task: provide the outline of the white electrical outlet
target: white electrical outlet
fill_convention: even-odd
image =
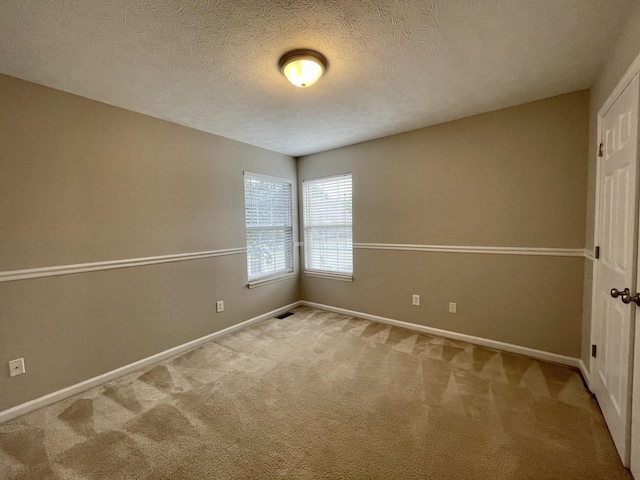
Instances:
[[[216,312],[219,313],[220,313],[224,311],[224,301],[221,300],[216,302]]]
[[[25,372],[25,367],[24,358],[21,358],[9,361],[9,367],[10,377],[13,377],[17,375],[24,374]]]
[[[413,305],[415,306],[419,306],[420,304],[420,295],[413,294]]]
[[[453,302],[450,302],[449,305],[449,313],[453,313],[453,314],[457,313],[457,304]]]

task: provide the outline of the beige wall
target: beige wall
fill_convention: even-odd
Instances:
[[[594,237],[596,177],[597,142],[597,122],[598,112],[632,63],[640,53],[640,3],[636,2],[629,14],[626,23],[620,31],[616,42],[597,78],[591,88],[589,119],[588,189],[586,232],[586,245],[589,250],[593,249]],[[587,366],[590,355],[591,299],[592,274],[593,266],[589,265],[585,273],[585,287],[589,289],[585,293],[583,331],[583,345],[582,358]]]
[[[353,173],[354,205],[354,243],[571,248],[584,248],[589,93],[583,91],[301,158],[298,163],[298,180],[349,171]],[[580,356],[584,258],[358,250],[354,250],[354,283],[307,277],[301,278],[302,299],[497,340],[575,357]],[[422,294],[422,307],[411,306],[411,294]],[[447,314],[448,301],[458,302],[458,314]]]
[[[350,171],[354,179],[354,241],[376,243],[582,248],[584,244],[588,92],[579,92],[302,158],[296,163],[289,157],[9,77],[0,75],[0,252],[0,271],[245,247],[243,170],[291,178],[305,178]],[[0,365],[20,356],[26,359],[27,374],[9,379],[7,370],[0,370],[0,411],[293,302],[303,299],[572,356],[580,355],[584,258],[355,250],[355,281],[351,283],[304,277],[299,284],[296,278],[250,290],[246,288],[246,256],[237,255],[157,265],[0,283]],[[226,312],[215,315],[215,300],[225,299]],[[446,313],[449,300],[459,303],[456,316]],[[422,307],[410,306],[413,293],[422,294]]]
[[[243,170],[296,179],[296,166],[293,158],[1,75],[0,79],[0,271],[245,247]],[[199,260],[0,283],[0,396],[0,411],[298,300],[299,295],[297,278],[247,290],[245,254]],[[8,378],[7,361],[24,356],[28,374]],[[215,314],[215,300],[224,299],[226,312]]]

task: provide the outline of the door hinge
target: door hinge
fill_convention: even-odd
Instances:
[[[595,358],[597,357],[597,345],[591,345],[591,356]]]
[[[600,248],[601,247],[597,246],[595,248],[595,255],[594,255],[596,259],[599,259],[600,257]]]
[[[598,147],[598,157],[603,157],[604,152],[603,143],[600,143]]]

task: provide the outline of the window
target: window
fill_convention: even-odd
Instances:
[[[245,207],[248,279],[250,288],[253,284],[261,284],[260,280],[293,272],[293,241],[292,218],[292,184],[290,180],[271,177],[245,172],[244,178],[245,194]]]
[[[352,174],[343,175],[313,179],[303,181],[303,207],[304,229],[305,274],[312,275],[327,276],[345,279],[351,279],[353,271],[352,207]]]

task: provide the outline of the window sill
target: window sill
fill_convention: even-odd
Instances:
[[[295,272],[292,272],[284,274],[280,274],[251,281],[246,285],[250,289],[277,282],[289,279],[295,277]]]
[[[353,275],[348,274],[334,273],[327,272],[309,271],[304,271],[305,276],[330,279],[348,282],[353,282]]]

